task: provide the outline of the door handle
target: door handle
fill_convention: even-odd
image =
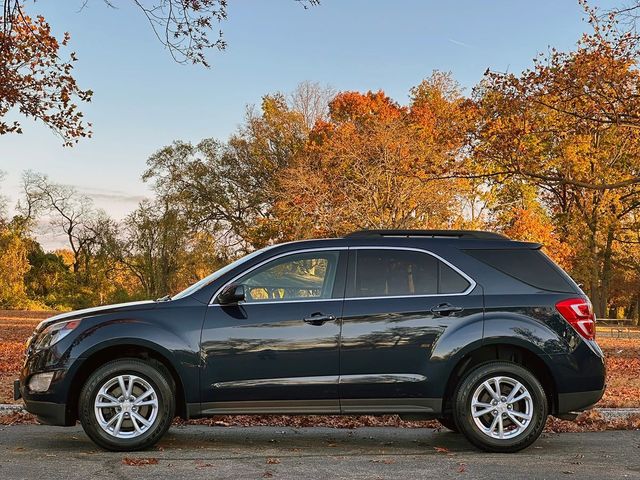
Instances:
[[[447,316],[453,313],[464,311],[463,307],[451,305],[450,303],[442,303],[432,308],[431,311],[433,313],[440,316]]]
[[[333,315],[320,313],[321,312],[317,312],[308,317],[305,317],[303,320],[305,323],[316,326],[320,326],[329,321],[333,321],[337,318]]]

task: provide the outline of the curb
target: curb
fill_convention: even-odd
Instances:
[[[18,404],[0,404],[0,415],[6,415],[11,414],[17,412],[21,412],[26,413],[26,411],[22,405]]]
[[[640,416],[640,408],[597,408],[593,410],[598,412],[605,420],[623,420],[628,419],[635,416]]]

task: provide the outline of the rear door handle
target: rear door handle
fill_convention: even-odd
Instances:
[[[451,305],[450,303],[443,303],[433,307],[431,310],[432,313],[442,316],[446,316],[452,313],[460,312],[464,310],[463,307]]]
[[[333,321],[337,318],[335,316],[328,314],[324,314],[320,312],[317,312],[308,317],[305,317],[303,320],[305,323],[316,326],[321,326],[326,322]]]

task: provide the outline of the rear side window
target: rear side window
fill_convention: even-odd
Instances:
[[[471,285],[463,276],[447,265],[431,255],[415,251],[386,249],[359,249],[354,251],[355,255],[355,261],[351,263],[354,274],[351,278],[353,283],[348,293],[348,297],[373,297],[419,295],[426,295],[442,293],[462,293]]]
[[[575,293],[575,288],[562,273],[558,267],[539,250],[525,249],[484,249],[482,250],[465,250],[466,253],[488,265],[520,281],[540,289],[561,292]]]

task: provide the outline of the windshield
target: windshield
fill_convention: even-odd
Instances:
[[[190,286],[186,288],[186,289],[171,297],[172,300],[183,298],[202,288],[236,267],[248,261],[262,253],[273,248],[275,246],[268,246],[244,256],[220,269],[214,272]]]

